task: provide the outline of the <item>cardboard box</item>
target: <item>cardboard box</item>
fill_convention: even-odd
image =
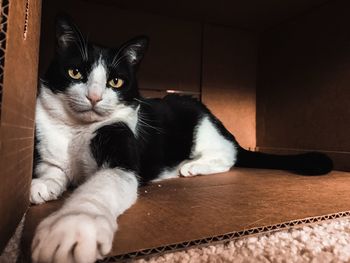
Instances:
[[[350,171],[350,143],[348,136],[350,121],[350,91],[348,87],[350,79],[350,65],[349,2],[345,0],[261,1],[222,1],[216,5],[198,0],[188,1],[166,1],[155,0],[142,3],[131,1],[105,0],[43,1],[43,13],[41,18],[41,0],[1,0],[0,52],[4,52],[4,57],[0,56],[0,65],[3,75],[0,79],[1,96],[0,155],[0,252],[29,205],[28,199],[32,167],[35,99],[38,73],[43,73],[53,55],[55,14],[62,12],[70,14],[90,40],[110,46],[117,45],[134,35],[145,34],[151,37],[150,49],[142,65],[140,75],[140,86],[144,93],[162,97],[168,90],[189,92],[198,96],[224,123],[244,147],[278,153],[291,153],[315,150],[326,152],[334,158],[336,169]],[[40,65],[38,70],[40,24],[41,24]]]

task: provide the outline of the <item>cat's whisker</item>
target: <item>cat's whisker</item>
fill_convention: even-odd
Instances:
[[[118,67],[118,65],[122,62],[122,58],[123,59],[128,56],[126,54],[122,56],[112,65],[114,68]]]
[[[39,77],[39,82],[44,85],[47,85],[48,84],[48,80],[45,79],[41,77]]]
[[[76,44],[78,48],[80,53],[81,53],[82,58],[84,61],[88,61],[88,55],[87,48],[87,44],[83,35],[79,29],[74,23],[73,25],[73,29],[77,37],[78,38],[74,38],[78,41],[74,41]]]
[[[138,125],[137,128],[137,135],[145,142],[147,142],[147,138],[144,136],[148,136],[147,137],[151,135],[145,130],[143,128],[141,125]]]
[[[140,100],[136,98],[134,98],[134,100],[142,104],[147,105],[151,105],[151,104],[144,101]]]
[[[76,30],[79,36],[79,40],[81,45],[81,48],[83,52],[83,59],[86,61],[88,61],[88,57],[87,46],[85,39],[83,35],[77,26],[75,26],[75,30]]]
[[[137,133],[136,133],[138,138],[142,139],[145,143],[147,141],[145,137],[144,138],[144,133],[145,133],[139,126],[137,129]]]
[[[139,114],[139,116],[143,121],[154,122],[155,122],[155,120],[147,118],[147,117],[141,114]]]
[[[112,62],[112,66],[114,64],[116,59],[119,55],[122,49],[121,47],[113,58]]]
[[[147,117],[139,116],[143,121],[146,121],[150,123],[155,122],[154,120],[146,118]]]
[[[79,51],[79,52],[83,59],[84,59],[84,55],[79,42],[76,40],[74,40],[74,42],[76,46]]]
[[[87,61],[88,59],[88,41],[89,35],[87,35],[86,40],[84,38],[84,44],[86,57]]]
[[[139,117],[138,121],[145,126],[146,126],[155,130],[161,133],[163,133],[165,132],[161,129],[157,127],[151,125],[144,121],[140,118]]]

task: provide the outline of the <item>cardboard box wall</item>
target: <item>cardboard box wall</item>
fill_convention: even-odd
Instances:
[[[350,143],[348,136],[350,129],[350,109],[349,105],[350,97],[350,17],[347,13],[350,9],[350,2],[345,0],[333,0],[294,19],[273,28],[261,35],[259,50],[257,93],[257,145],[261,151],[289,154],[306,151],[317,150],[325,152],[334,159],[336,169],[350,171],[350,159],[349,155]]]
[[[1,61],[3,73],[2,83],[1,112],[0,137],[0,252],[20,221],[29,204],[29,190],[31,178],[33,151],[34,121],[35,102],[37,82],[40,24],[41,1],[34,0],[28,1],[13,0],[13,1],[4,0],[0,2],[1,10],[1,30],[6,43],[2,43],[2,48],[4,52],[4,56]]]

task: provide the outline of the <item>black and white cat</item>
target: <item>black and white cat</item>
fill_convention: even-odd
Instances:
[[[56,55],[41,83],[36,106],[36,144],[34,177],[31,187],[30,199],[33,204],[40,204],[57,198],[72,184],[78,186],[64,204],[62,208],[42,221],[38,227],[32,245],[32,262],[93,262],[110,252],[114,233],[117,229],[116,218],[132,205],[137,200],[137,190],[139,185],[150,181],[185,176],[192,176],[224,172],[235,166],[292,170],[304,174],[326,174],[332,169],[332,161],[325,155],[318,153],[290,156],[277,156],[247,151],[240,147],[234,138],[203,104],[192,98],[171,95],[161,99],[145,99],[140,96],[137,85],[136,71],[148,45],[148,39],[144,37],[135,38],[118,48],[109,49],[86,42],[77,27],[66,17],[59,17],[56,22],[56,34],[57,40]]]

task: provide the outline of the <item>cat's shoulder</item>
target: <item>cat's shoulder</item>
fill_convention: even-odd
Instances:
[[[173,116],[174,114],[183,116],[188,114],[193,115],[193,114],[198,117],[204,114],[210,114],[210,112],[205,105],[200,102],[197,98],[187,95],[169,94],[162,98],[158,98],[144,99],[142,103],[142,112],[148,112],[152,114],[155,114],[163,116]]]
[[[199,100],[191,95],[172,94],[167,94],[163,99],[163,101],[168,102],[175,102],[188,103],[192,103],[196,104],[199,103]]]
[[[141,103],[145,106],[163,107],[170,106],[197,106],[202,106],[202,104],[199,100],[199,99],[194,97],[190,95],[169,94],[168,94],[162,98],[143,98]]]

